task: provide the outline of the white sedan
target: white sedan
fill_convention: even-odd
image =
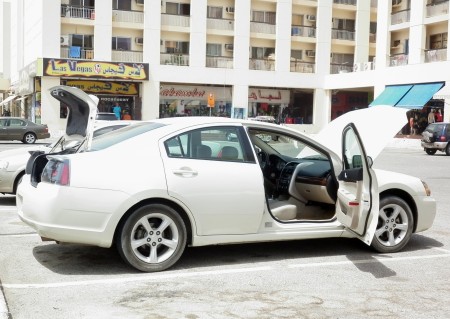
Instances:
[[[344,237],[358,238],[382,253],[397,252],[405,246],[413,233],[424,231],[433,225],[437,206],[425,182],[412,176],[372,169],[373,160],[381,149],[380,145],[371,145],[369,157],[359,137],[368,135],[362,130],[358,133],[361,116],[355,110],[352,123],[344,125],[344,120],[337,121],[335,127],[314,139],[289,128],[264,122],[202,117],[159,119],[126,127],[86,142],[86,147],[76,154],[56,154],[37,157],[19,185],[16,198],[19,216],[45,240],[110,247],[115,244],[121,256],[130,265],[146,273],[168,269],[179,260],[187,245],[194,246],[319,238]],[[73,102],[78,109],[92,107],[93,101],[80,103],[84,93],[58,86],[52,94],[66,97],[65,104]],[[373,121],[376,114],[390,112],[376,107],[366,110],[362,117]],[[407,120],[397,115],[400,128]],[[78,99],[66,99],[69,94],[77,95]],[[331,149],[342,150],[339,154]]]

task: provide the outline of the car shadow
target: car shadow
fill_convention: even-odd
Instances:
[[[0,195],[0,206],[15,206],[16,204],[16,196],[14,195]]]
[[[247,267],[260,263],[295,259],[299,263],[314,260],[323,261],[323,257],[346,256],[359,270],[372,273],[373,277],[380,278],[395,276],[395,272],[379,260],[381,255],[376,253],[360,241],[353,239],[339,238],[341,239],[321,239],[263,243],[188,247],[179,261],[167,271],[175,271],[225,266],[231,266],[242,265]],[[140,272],[127,265],[122,259],[115,248],[108,249],[84,245],[48,243],[34,248],[33,255],[40,264],[54,272],[62,274],[81,275],[131,274]],[[414,235],[403,252],[421,251],[443,246],[439,241],[420,235]],[[383,258],[395,257],[395,254],[382,254]]]

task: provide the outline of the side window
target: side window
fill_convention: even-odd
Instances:
[[[0,127],[4,127],[7,126],[7,120],[5,119],[0,119]]]
[[[239,138],[239,130],[235,127],[216,127],[212,128],[207,128],[190,131],[171,138],[164,143],[167,153],[169,157],[174,157],[205,160],[226,161],[244,161],[245,157],[242,145]]]
[[[16,119],[11,119],[10,122],[10,126],[13,127],[24,126],[25,124],[22,120]]]

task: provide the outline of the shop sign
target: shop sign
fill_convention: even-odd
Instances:
[[[269,103],[272,104],[288,104],[290,101],[290,91],[288,90],[265,89],[250,88],[249,91],[249,97],[248,95],[249,102]]]
[[[208,107],[214,107],[215,103],[215,98],[213,93],[210,93],[208,97]]]
[[[57,59],[43,58],[43,76],[73,77],[105,78],[110,79],[135,80],[148,80],[149,76],[149,67],[147,63],[124,63],[120,62],[116,63],[112,62],[105,62],[80,60],[62,59]]]
[[[76,87],[82,90],[87,93],[100,94],[109,94],[132,95],[138,95],[138,83],[126,82],[119,82],[97,81],[69,80],[66,80],[66,85]]]
[[[209,95],[213,94],[215,101],[232,101],[231,91],[230,87],[188,86],[167,85],[160,85],[160,99],[169,99],[192,100],[197,100],[206,101],[209,99]]]

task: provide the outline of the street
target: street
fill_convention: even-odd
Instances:
[[[441,152],[431,157],[417,146],[406,147],[394,145],[385,149],[375,163],[375,168],[386,169],[417,176],[427,182],[438,204],[438,211],[433,227],[423,233],[415,234],[403,251],[393,254],[378,254],[356,239],[325,239],[283,242],[188,248],[177,265],[167,271],[149,274],[138,272],[124,263],[114,248],[109,249],[69,244],[59,245],[53,242],[42,242],[33,230],[20,221],[16,213],[14,196],[0,195],[0,281],[6,303],[3,308],[0,296],[0,318],[20,319],[63,318],[135,318],[162,319],[281,318],[447,318],[450,311],[450,202],[450,158]],[[1,143],[0,150],[13,147],[22,147],[21,143]]]

